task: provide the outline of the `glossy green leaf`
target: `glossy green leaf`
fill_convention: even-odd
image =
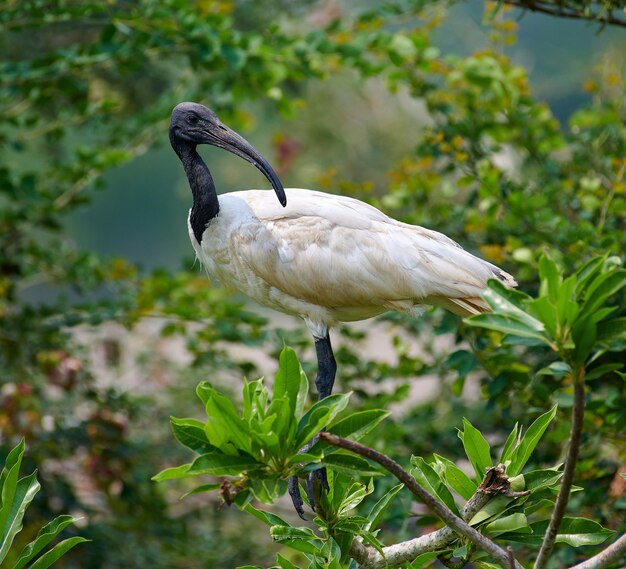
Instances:
[[[270,534],[273,540],[305,553],[316,554],[322,549],[324,542],[316,536],[312,530],[308,528],[297,528],[289,526],[277,525],[270,528]]]
[[[527,326],[525,323],[516,318],[507,315],[495,313],[483,313],[467,318],[466,320],[468,324],[497,331],[506,334],[527,338],[535,339],[545,343],[548,341],[545,334]]]
[[[206,402],[207,421],[205,425],[205,430],[207,437],[211,444],[217,447],[225,453],[234,454],[239,450],[247,452],[251,452],[251,438],[245,422],[239,415],[234,405],[228,398],[214,390]]]
[[[496,536],[506,532],[514,532],[512,531],[531,533],[531,529],[528,523],[526,516],[522,513],[515,513],[497,519],[489,523],[484,526],[484,531],[487,535]]]
[[[0,564],[4,560],[9,551],[15,537],[22,528],[22,521],[26,510],[40,489],[40,485],[37,480],[35,471],[30,475],[23,478],[18,481],[7,500],[3,505],[9,509],[9,514],[5,520],[0,545]],[[5,480],[5,484],[3,488],[3,501],[5,497],[4,490],[8,488],[12,479],[12,472],[14,468],[19,468],[21,460],[17,460]]]
[[[410,472],[417,482],[430,494],[442,502],[459,517],[460,514],[459,510],[450,491],[438,474],[422,457],[414,456],[411,459],[411,464],[413,467]]]
[[[462,441],[466,454],[472,465],[476,474],[476,482],[480,483],[484,477],[487,468],[491,468],[492,464],[490,453],[490,446],[483,436],[468,420],[463,418],[464,429],[458,433],[459,437]]]
[[[586,299],[581,312],[585,315],[591,315],[601,307],[607,299],[626,286],[626,269],[620,269],[605,273],[599,277],[593,280],[587,289],[585,295]]]
[[[345,438],[349,438],[353,440],[358,440],[368,433],[390,414],[390,411],[380,410],[367,410],[353,413],[346,417],[333,423],[327,430],[333,434]]]
[[[500,457],[499,462],[504,463],[509,460],[513,452],[518,445],[520,441],[520,437],[519,424],[516,422],[515,426],[507,438],[503,447]]]
[[[199,452],[209,451],[212,447],[209,442],[205,432],[205,424],[198,420],[190,418],[181,418],[171,417],[170,420],[173,433],[175,437],[180,443],[194,451]]]
[[[60,558],[77,545],[83,543],[91,541],[81,537],[73,537],[62,541],[56,545],[54,547],[39,558],[28,568],[31,569],[46,569],[56,562]]]
[[[184,478],[190,476],[188,473],[191,463],[190,463],[164,469],[160,472],[152,477],[151,480],[156,481],[162,481],[174,479]]]
[[[64,529],[77,520],[73,516],[67,515],[61,515],[40,529],[34,541],[24,547],[19,556],[12,569],[21,569],[34,558]]]
[[[573,361],[581,366],[587,359],[593,349],[596,339],[596,326],[593,315],[588,315],[580,317],[572,328],[571,336],[576,348],[573,354]]]
[[[540,290],[540,296],[547,296],[554,305],[557,302],[562,278],[556,264],[551,258],[544,254],[539,260],[538,266],[541,283]]]
[[[278,555],[277,553],[277,562],[280,568],[283,569],[299,569],[299,568],[286,558],[279,553]]]
[[[295,446],[300,449],[315,436],[341,412],[346,407],[351,393],[346,394],[337,394],[331,395],[315,403],[305,414],[299,422],[298,426]]]
[[[289,526],[291,525],[275,514],[262,510],[255,508],[250,504],[246,504],[245,506],[240,509],[252,515],[264,523],[270,526]]]
[[[404,486],[404,484],[400,483],[389,490],[378,500],[367,515],[368,522],[367,529],[371,529],[376,528],[382,517],[393,499]]]
[[[221,483],[209,483],[207,484],[201,485],[187,492],[180,497],[181,500],[189,496],[207,492],[213,491],[221,488],[223,484]]]
[[[469,525],[476,526],[485,522],[501,516],[514,505],[515,498],[500,495],[496,495],[495,497],[491,498],[489,502],[474,515],[469,522]]]
[[[514,451],[511,456],[511,462],[507,470],[508,476],[515,476],[520,473],[527,462],[536,446],[546,430],[556,415],[557,408],[556,404],[552,409],[538,417],[532,424],[524,435],[519,445]]]
[[[583,518],[571,518],[567,517],[562,520],[559,532],[556,538],[556,543],[565,543],[571,546],[576,547],[590,545],[596,545],[602,543],[609,537],[615,534],[615,532],[602,527],[599,523]],[[501,534],[500,539],[522,543],[534,546],[540,546],[548,526],[548,520],[544,520],[530,524],[532,534],[516,532]]]
[[[382,474],[381,470],[377,467],[371,464],[366,460],[360,457],[351,454],[337,453],[333,453],[324,457],[323,464],[332,470],[352,476],[377,476]]]
[[[227,455],[217,452],[203,454],[195,459],[189,468],[188,475],[193,476],[201,474],[210,474],[216,476],[230,476],[238,475],[246,471],[264,466],[249,456],[239,456]]]
[[[458,466],[448,459],[434,453],[434,458],[442,465],[443,471],[447,484],[465,500],[469,500],[472,495],[476,492],[478,485],[462,470]]]
[[[275,377],[273,392],[273,398],[278,398],[285,397],[289,401],[290,413],[297,420],[302,416],[308,393],[308,380],[302,369],[294,350],[286,346],[281,351],[278,371]]]
[[[626,341],[626,317],[620,317],[618,318],[614,318],[597,324],[597,340],[600,342]]]
[[[545,329],[544,324],[506,298],[506,293],[502,292],[504,288],[502,284],[496,281],[486,290],[482,294],[482,296],[492,309],[496,313],[509,316],[509,317],[518,321],[528,329],[542,334]]]
[[[19,473],[25,446],[24,439],[21,439],[20,443],[9,452],[0,476],[0,535],[6,534],[6,528],[13,505],[15,495],[18,483]],[[0,555],[0,563],[4,557]]]
[[[409,565],[410,569],[422,569],[430,565],[432,561],[438,557],[443,551],[434,551],[432,552],[428,552],[418,555]]]

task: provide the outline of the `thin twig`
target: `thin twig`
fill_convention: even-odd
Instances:
[[[581,11],[567,10],[563,8],[554,9],[531,0],[503,0],[505,4],[523,9],[542,13],[553,16],[566,18],[592,21],[596,21],[602,24],[607,24],[626,27],[626,21],[610,15],[604,15],[591,12],[588,15]]]
[[[584,387],[585,371],[584,366],[580,366],[573,372],[574,388],[574,400],[572,412],[572,422],[564,466],[564,471],[561,485],[547,530],[541,547],[534,565],[534,569],[544,569],[552,553],[559,527],[564,516],[569,499],[581,442],[583,424],[585,400]]]
[[[626,533],[601,552],[587,560],[571,567],[570,569],[602,569],[617,561],[623,561],[626,554]]]
[[[389,457],[357,442],[351,441],[326,432],[321,432],[319,438],[334,446],[346,449],[378,463],[391,473],[400,481],[458,535],[466,538],[486,551],[505,567],[510,567],[510,558],[506,551],[472,527],[435,498],[419,485],[413,477],[396,462]],[[519,563],[514,560],[514,569],[523,569]]]

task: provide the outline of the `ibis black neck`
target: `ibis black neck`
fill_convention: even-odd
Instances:
[[[193,196],[193,203],[190,215],[190,223],[195,237],[200,244],[208,222],[219,214],[219,203],[214,183],[208,167],[197,152],[195,146],[188,144],[182,144],[175,149],[182,162]]]

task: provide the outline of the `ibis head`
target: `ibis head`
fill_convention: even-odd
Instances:
[[[177,105],[172,111],[169,132],[170,141],[173,148],[180,156],[181,149],[186,146],[194,147],[200,144],[206,144],[222,148],[244,159],[252,164],[262,172],[271,184],[281,204],[286,207],[286,195],[280,179],[268,162],[250,143],[237,133],[222,123],[215,113],[201,104],[190,102],[184,102]]]

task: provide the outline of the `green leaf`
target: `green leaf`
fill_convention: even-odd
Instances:
[[[626,270],[620,269],[605,273],[593,280],[586,291],[585,295],[586,299],[580,314],[587,315],[591,315],[599,309],[604,303],[610,297],[626,286]]]
[[[511,456],[511,462],[507,469],[507,475],[511,477],[520,474],[523,468],[529,459],[532,453],[545,431],[556,415],[557,404],[552,409],[538,417],[531,425],[522,439],[519,445],[513,452]]]
[[[557,543],[566,543],[573,547],[599,544],[605,541],[609,537],[615,534],[614,531],[604,528],[598,523],[588,519],[566,517],[562,520],[556,540]],[[499,539],[524,543],[530,545],[539,546],[542,542],[550,520],[544,520],[530,524],[532,534],[516,532],[501,534]]]
[[[333,434],[345,438],[350,438],[357,441],[368,433],[390,414],[390,411],[380,410],[367,410],[354,413],[332,424],[327,430]]]
[[[490,455],[490,446],[480,432],[468,420],[463,418],[464,430],[458,433],[460,439],[462,440],[465,451],[473,467],[476,474],[476,482],[480,483],[483,479],[485,475],[486,469],[491,467],[492,463]]]
[[[191,462],[187,464],[182,465],[175,467],[167,468],[152,477],[151,480],[158,482],[168,480],[189,477],[188,471],[191,466]]]
[[[557,310],[548,297],[542,296],[527,303],[528,309],[541,321],[552,338],[556,338],[558,329],[557,314]]]
[[[245,422],[239,415],[234,405],[228,398],[214,390],[206,402],[207,422],[205,426],[205,432],[210,443],[226,453],[232,454],[236,454],[237,450],[242,450],[249,453],[251,450],[251,437],[248,431],[248,427]]]
[[[519,443],[519,428],[519,424],[516,422],[515,426],[507,438],[503,448],[501,454],[499,461],[501,463],[505,463],[511,456],[513,452]]]
[[[410,569],[421,569],[426,566],[430,564],[430,562],[437,558],[442,552],[440,551],[435,551],[431,552],[427,552],[419,555],[409,564]]]
[[[582,365],[587,359],[593,349],[596,339],[596,326],[593,314],[589,314],[578,319],[572,328],[571,335],[576,348],[573,353],[573,361],[578,364]]]
[[[400,483],[389,490],[380,498],[372,508],[367,516],[368,522],[366,529],[369,530],[376,527],[393,499],[404,486],[404,484]]]
[[[597,324],[597,340],[600,342],[626,341],[626,317],[621,317],[619,318],[614,318]]]
[[[496,536],[506,532],[519,531],[523,530],[528,533],[532,533],[525,514],[519,513],[515,513],[495,520],[485,525],[484,530],[485,533],[492,536]]]
[[[574,290],[577,297],[579,297],[583,294],[586,287],[601,271],[607,259],[607,255],[602,255],[604,256],[596,257],[591,259],[575,272],[576,282]]]
[[[495,280],[490,282],[490,288],[484,291],[481,295],[495,313],[506,315],[518,321],[528,329],[543,334],[545,329],[544,324],[506,298],[508,291],[500,282]]]
[[[171,417],[170,420],[172,430],[175,437],[181,444],[196,452],[205,452],[213,448],[209,442],[205,430],[205,424],[198,420],[190,418],[181,418]]]
[[[193,476],[201,474],[208,474],[216,476],[234,476],[250,470],[263,467],[264,465],[258,462],[253,458],[249,456],[238,456],[228,455],[217,452],[213,452],[204,454],[195,459],[189,468],[188,475]]]
[[[296,528],[291,526],[275,525],[270,530],[270,534],[273,540],[277,542],[288,546],[294,549],[307,553],[315,555],[322,549],[324,542],[316,536],[312,530],[308,528]]]
[[[13,568],[14,569],[21,569],[29,562],[65,528],[76,521],[75,517],[68,515],[61,515],[40,529],[35,540],[30,543],[21,551],[20,555]]]
[[[62,541],[43,555],[34,563],[28,569],[46,569],[56,562],[61,557],[78,544],[91,541],[81,537],[73,537]]]
[[[331,395],[317,402],[307,411],[298,424],[297,434],[295,448],[301,448],[322,430],[325,425],[332,423],[332,421],[347,405],[351,393],[346,394],[337,394]]]
[[[277,553],[277,562],[281,569],[300,569],[290,561],[284,557],[279,553],[278,555]]]
[[[270,512],[268,512],[255,508],[251,504],[247,504],[240,509],[252,515],[264,523],[270,526],[286,526],[290,527],[290,524],[278,516]]]
[[[290,415],[296,419],[300,419],[303,413],[308,393],[308,379],[302,369],[294,350],[286,346],[281,351],[278,371],[275,377],[273,392],[273,398],[277,398],[286,397],[289,402]]]
[[[422,457],[414,456],[410,458],[412,466],[411,474],[422,487],[430,494],[442,502],[453,512],[458,516],[460,516],[459,510],[450,491],[438,474]]]
[[[516,318],[506,315],[489,312],[476,315],[465,319],[469,325],[495,330],[504,334],[508,334],[524,338],[530,338],[539,340],[543,343],[547,344],[549,340],[544,334],[529,327],[523,322]]]
[[[540,469],[528,472],[524,475],[525,485],[525,489],[534,493],[544,488],[552,487],[557,484],[558,484],[564,473],[554,469]]]
[[[448,459],[439,455],[434,454],[435,459],[442,467],[447,484],[465,500],[469,500],[472,495],[476,492],[478,485],[462,470],[458,466]]]
[[[496,495],[482,508],[475,514],[469,522],[470,525],[475,526],[483,523],[491,519],[502,516],[504,512],[513,506],[516,499],[514,498],[501,495]]]
[[[36,477],[36,471],[30,475],[19,480],[11,493],[9,501],[3,503],[3,508],[5,505],[10,512],[5,521],[2,533],[2,541],[0,545],[0,564],[8,553],[15,537],[22,528],[22,520],[26,510],[39,490],[40,485]],[[11,483],[13,470],[20,467],[21,457],[14,464],[5,481],[5,485],[3,489],[3,501],[5,497],[5,491]]]
[[[180,497],[181,501],[189,496],[211,491],[216,490],[222,487],[222,483],[209,483],[207,484],[201,485],[187,492]]]
[[[1,501],[0,514],[0,535],[6,534],[6,525],[13,506],[14,498],[18,483],[19,473],[25,446],[23,438],[18,445],[12,449],[8,455],[0,477],[0,497]],[[0,563],[4,557],[0,556]]]
[[[592,381],[610,373],[622,369],[625,365],[621,363],[608,363],[595,367],[586,373],[585,378],[586,381]]]
[[[325,457],[322,461],[324,465],[333,470],[339,472],[352,476],[378,476],[382,474],[381,470],[371,464],[366,460],[353,454],[333,453]]]
[[[553,304],[556,304],[562,279],[556,264],[551,258],[543,254],[539,260],[538,266],[541,283],[540,288],[540,296],[547,296]]]

